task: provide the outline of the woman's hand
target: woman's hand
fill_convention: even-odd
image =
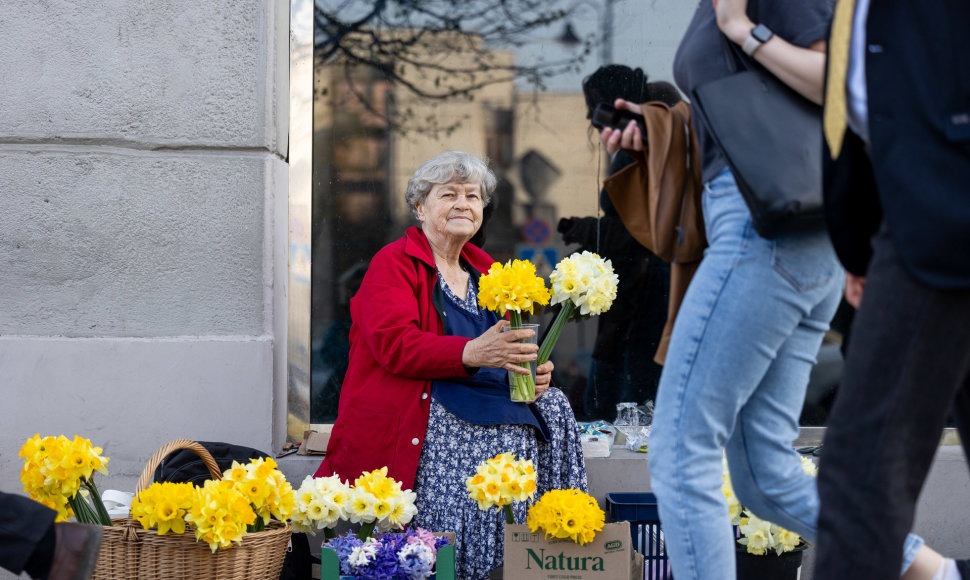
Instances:
[[[483,334],[467,343],[463,351],[462,360],[463,366],[475,368],[481,367],[496,368],[501,368],[522,374],[529,374],[529,370],[517,364],[537,360],[538,344],[517,342],[521,339],[528,338],[534,335],[534,331],[526,329],[509,330],[504,332],[501,330],[511,324],[506,320],[500,320]]]
[[[610,128],[604,128],[601,133],[601,140],[606,147],[608,153],[612,155],[620,149],[625,149],[639,151],[644,151],[642,135],[636,122],[631,120],[626,127],[622,131]],[[617,98],[613,106],[618,109],[625,109],[639,115],[643,115],[639,105]]]
[[[846,271],[845,286],[845,291],[844,291],[846,302],[857,309],[860,307],[866,281],[866,277],[862,276],[857,276]]]
[[[537,398],[551,387],[552,374],[551,374],[555,367],[551,360],[546,362],[536,367],[536,374],[535,378],[536,388],[536,396]]]

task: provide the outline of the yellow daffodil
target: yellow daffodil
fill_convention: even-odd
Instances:
[[[185,532],[185,517],[191,508],[195,497],[195,487],[189,483],[155,482],[136,496],[132,502],[131,509],[132,517],[146,529],[157,528],[158,534],[163,535],[169,532],[181,534]]]
[[[582,545],[593,541],[597,532],[602,530],[605,522],[605,514],[596,501],[591,496],[577,489],[547,491],[528,511],[527,524],[532,533],[542,529],[547,537],[566,538]]]
[[[202,488],[196,488],[196,494],[190,511],[184,518],[194,525],[196,538],[207,543],[213,552],[231,547],[235,543],[240,543],[248,527],[256,521],[256,515],[247,497],[235,487],[235,482],[228,480],[214,481],[209,479]]]
[[[534,467],[531,460],[517,460],[511,453],[502,453],[480,464],[476,470],[476,474],[466,479],[466,488],[471,498],[478,503],[479,509],[487,509],[493,506],[503,507],[507,522],[513,523],[511,503],[526,501],[534,495],[536,488]]]
[[[107,475],[108,458],[101,456],[102,449],[91,444],[90,440],[77,436],[70,440],[63,436],[42,437],[36,434],[23,444],[18,455],[25,460],[21,472],[21,479],[25,490],[31,498],[57,511],[56,521],[66,521],[72,517],[83,523],[111,525],[93,480],[94,471]]]
[[[527,312],[534,315],[534,306],[548,304],[550,295],[543,279],[537,276],[534,264],[526,260],[512,260],[503,265],[497,262],[492,264],[488,273],[479,279],[478,299],[481,307],[497,312],[504,317],[509,310],[518,313]]]
[[[760,518],[742,506],[734,491],[730,478],[726,457],[723,461],[722,491],[727,501],[731,523],[738,527],[741,537],[737,540],[740,545],[745,546],[748,553],[762,556],[772,549],[777,555],[794,550],[802,541],[799,535],[795,533]],[[817,475],[817,467],[808,457],[800,456],[801,468],[807,474],[813,476]]]
[[[548,360],[565,324],[578,311],[580,316],[598,315],[609,310],[616,297],[618,277],[614,272],[611,261],[602,258],[594,253],[584,251],[573,254],[559,262],[550,277],[552,288],[551,304],[561,304],[562,306],[551,326],[539,350],[537,361],[539,365]]]

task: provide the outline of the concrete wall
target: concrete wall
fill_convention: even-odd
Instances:
[[[87,436],[111,458],[104,487],[131,489],[147,458],[163,443],[176,437],[229,441],[268,450],[273,446],[274,402],[284,386],[274,384],[274,326],[276,277],[285,275],[285,264],[274,264],[274,248],[287,237],[276,213],[287,195],[288,1],[131,2],[126,0],[24,2],[0,0],[0,177],[0,426],[0,489],[20,492],[18,448],[34,433]]]

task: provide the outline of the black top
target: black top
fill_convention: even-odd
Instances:
[[[718,27],[711,0],[701,0],[697,9],[678,48],[674,62],[674,77],[681,91],[688,95],[699,85],[728,76],[730,71],[724,56],[722,36]],[[748,0],[747,14],[755,24],[764,24],[778,36],[797,46],[806,47],[826,37],[833,10],[833,0]],[[726,166],[726,162],[707,133],[702,123],[695,123],[694,127],[697,134],[702,153],[702,181],[706,183]]]

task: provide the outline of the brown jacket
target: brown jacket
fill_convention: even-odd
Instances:
[[[635,239],[671,265],[671,275],[667,322],[654,360],[663,365],[676,314],[691,279],[699,264],[707,245],[701,205],[702,189],[700,151],[692,125],[690,106],[684,101],[670,107],[659,101],[640,104],[645,119],[647,143],[645,152],[628,151],[637,161],[606,179],[604,185],[625,226]]]

